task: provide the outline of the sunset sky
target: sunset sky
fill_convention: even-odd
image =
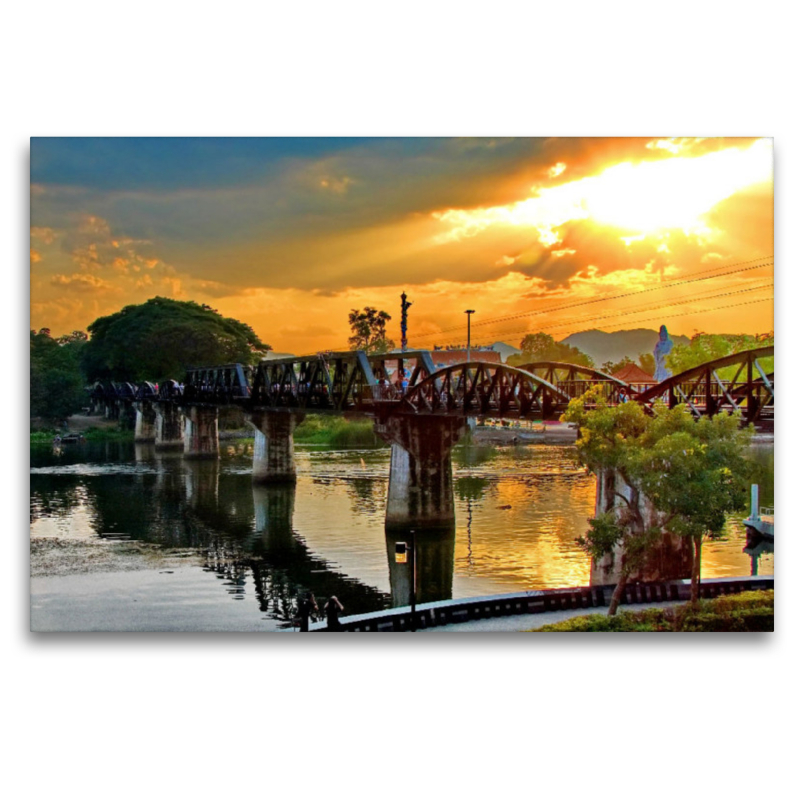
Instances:
[[[95,318],[157,295],[201,302],[248,323],[278,352],[304,353],[347,348],[349,309],[373,305],[390,313],[389,333],[399,346],[400,294],[405,290],[413,304],[408,316],[410,347],[464,343],[466,338],[465,308],[473,308],[472,343],[504,341],[517,346],[527,332],[546,331],[559,340],[576,331],[594,328],[609,331],[666,324],[671,332],[765,332],[773,329],[773,152],[769,138],[651,138],[157,139],[33,138],[31,148],[31,328],[49,327],[55,335],[87,327]]]

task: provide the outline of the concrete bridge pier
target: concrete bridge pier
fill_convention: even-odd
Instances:
[[[185,408],[184,423],[184,458],[199,459],[206,458],[215,459],[219,457],[218,418],[219,412],[218,406],[204,406],[196,405]]]
[[[134,404],[136,415],[134,441],[139,443],[152,442],[156,442],[156,412],[151,402],[147,401],[142,401]]]
[[[293,432],[298,423],[302,421],[305,415],[288,412],[280,412],[258,411],[246,415],[246,422],[254,429],[255,433],[252,479],[254,484],[292,483],[296,481],[296,467],[294,459],[294,451]]]
[[[184,428],[181,409],[172,402],[157,402],[152,405],[156,414],[155,433],[155,446],[156,450],[184,449]]]
[[[376,434],[392,445],[390,473],[386,514],[386,528],[420,529],[445,528],[455,523],[455,517],[451,455],[452,448],[466,429],[466,419],[449,417],[423,417],[397,415],[375,423]]]

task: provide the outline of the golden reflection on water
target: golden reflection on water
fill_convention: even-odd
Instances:
[[[586,584],[589,578],[589,561],[575,543],[575,539],[585,528],[587,519],[594,509],[594,477],[583,474],[569,477],[511,477],[494,483],[479,502],[457,501],[456,580],[460,577],[481,578],[483,582],[502,583],[507,591]]]
[[[426,548],[429,562],[420,566],[440,577],[436,589],[444,597],[459,597],[589,584],[590,562],[574,540],[585,531],[595,503],[595,478],[580,467],[572,447],[532,446],[513,448],[456,448],[453,461],[456,526],[454,544]],[[250,455],[239,444],[224,448],[220,465],[184,462],[179,454],[170,459],[152,456],[143,463],[130,464],[103,454],[102,462],[32,468],[31,535],[88,538],[109,532],[124,532],[142,538],[181,544],[192,533],[184,516],[189,512],[205,524],[210,512],[220,533],[236,538],[244,530],[260,531],[253,517],[264,516],[250,484]],[[393,597],[402,593],[392,584],[384,522],[389,461],[388,450],[316,451],[306,449],[297,453],[298,481],[292,492],[292,511],[283,524],[286,541],[272,544],[289,550],[299,543],[330,572]],[[751,558],[742,551],[746,543],[741,514],[729,520],[726,540],[705,544],[703,552],[703,578],[751,574]],[[774,574],[774,555],[761,552],[756,565],[759,574]],[[772,504],[772,487],[765,487],[764,504]],[[446,553],[450,564],[440,564]]]

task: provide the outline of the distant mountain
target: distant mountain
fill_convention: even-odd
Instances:
[[[616,362],[627,356],[638,363],[638,356],[643,353],[652,354],[654,348],[659,336],[658,331],[646,329],[634,329],[609,333],[598,330],[590,330],[572,334],[564,339],[562,343],[576,347],[591,357],[597,367],[608,361]],[[685,336],[669,334],[675,345],[689,343],[689,338]]]
[[[269,351],[264,355],[263,360],[275,360],[285,358],[293,357],[295,354],[287,353],[280,353],[272,351]]]
[[[521,353],[520,349],[507,344],[503,342],[496,342],[490,347],[501,354],[501,360],[505,363],[507,360],[508,356]]]

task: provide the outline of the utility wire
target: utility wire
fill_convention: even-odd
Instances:
[[[772,301],[775,297],[771,296],[733,305],[718,306],[704,309],[698,309],[678,314],[661,314],[657,317],[650,317],[646,319],[635,321],[639,323],[664,318],[669,318],[677,316],[685,316],[702,313],[712,313],[719,310],[735,307],[739,305],[747,305],[760,302]],[[572,328],[579,327],[591,320],[581,320],[576,323],[563,323],[549,326],[548,330],[567,327]],[[652,309],[630,311],[623,314],[615,314],[593,318],[599,320],[640,313],[646,313]],[[769,288],[766,286],[765,286],[717,295],[703,299],[709,300],[718,297],[730,296],[740,294],[760,288]],[[689,300],[668,304],[665,308],[696,302],[696,298]],[[505,332],[504,336],[510,336],[528,333],[527,330]],[[481,342],[476,342],[476,347],[481,344],[488,343],[488,339]],[[491,338],[495,340],[496,336]]]
[[[603,302],[616,300],[652,292],[738,274],[774,265],[773,255],[770,255],[703,270],[693,273],[694,277],[681,279],[675,279],[660,283],[656,286],[615,295],[607,295],[564,305],[551,306],[543,309],[480,321],[472,324],[473,328],[526,317],[537,316]],[[459,326],[434,332],[414,336],[414,341],[440,337],[444,334],[457,331],[463,333],[463,327]],[[496,334],[497,336],[531,332],[526,330]],[[349,344],[345,347],[327,349],[334,351],[349,349]],[[585,319],[586,322],[606,317],[591,317]],[[581,324],[581,320],[575,320],[573,324]],[[620,312],[620,315],[634,312]],[[648,309],[638,309],[643,313]],[[675,305],[667,303],[664,307]],[[558,325],[545,326],[551,328]],[[742,267],[737,269],[732,267]]]
[[[647,313],[652,311],[665,309],[694,302],[699,302],[771,288],[775,284],[767,283],[721,293],[717,292],[713,294],[703,293],[686,299],[669,302],[662,302],[642,307],[622,309],[610,313],[591,316],[575,317],[565,321],[541,325],[540,330],[544,332],[561,328],[580,328],[600,320],[612,319],[623,316]],[[503,330],[491,332],[490,337],[483,337],[476,341],[476,346],[488,342],[489,338],[496,340],[500,338],[530,333],[530,329],[523,330]],[[455,346],[451,341],[447,346]]]
[[[630,292],[621,293],[617,295],[609,295],[560,306],[553,306],[543,309],[475,322],[471,324],[473,328],[485,325],[531,316],[535,316],[597,303],[615,300],[660,290],[714,279],[757,269],[775,264],[769,256],[762,259],[756,259],[762,263],[731,270],[731,265],[725,265],[726,271],[704,276],[666,282],[656,286]],[[462,331],[460,326],[433,333],[423,334],[414,338],[421,339],[435,337],[453,331]],[[744,265],[752,262],[739,262]]]
[[[661,308],[665,309],[680,305],[684,305],[694,302],[703,301],[755,291],[766,288],[771,288],[774,284],[770,283],[753,286],[742,289],[708,295],[702,295],[682,300],[660,303],[642,308],[628,309],[622,309],[609,314],[598,315],[587,317],[573,318],[567,321],[541,325],[541,330],[545,331],[560,328],[581,326],[595,321],[641,313],[646,313]],[[529,333],[529,330],[517,330],[513,331],[498,331],[492,334],[491,338],[515,335],[522,333]]]

